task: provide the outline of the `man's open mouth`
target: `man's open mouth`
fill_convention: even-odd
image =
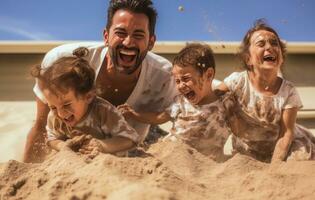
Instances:
[[[136,50],[120,49],[118,52],[119,57],[122,62],[125,63],[129,63],[134,62],[135,58],[136,59],[138,52],[137,50]]]

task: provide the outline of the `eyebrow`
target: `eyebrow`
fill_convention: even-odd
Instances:
[[[114,29],[114,30],[125,31],[126,31],[125,28],[117,27],[115,28]]]
[[[71,100],[67,100],[61,103],[64,104],[62,105],[68,104],[72,102]]]
[[[182,78],[188,78],[193,77],[189,74],[185,74],[180,77]]]
[[[137,33],[141,33],[145,34],[145,31],[141,30],[142,29],[138,29],[133,32]]]
[[[115,30],[113,31],[117,30],[115,31],[125,31],[126,33],[126,29],[125,28],[117,27],[113,29]],[[140,29],[137,29],[133,32],[137,33],[141,33],[145,34],[145,31]]]

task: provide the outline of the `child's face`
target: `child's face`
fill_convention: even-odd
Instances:
[[[277,37],[274,33],[264,30],[260,30],[255,32],[254,32],[250,39],[249,53],[249,57],[248,64],[259,70],[273,70],[277,73],[279,69],[283,62],[283,57],[279,41]]]
[[[213,73],[209,76],[208,70],[209,71],[213,72],[209,69],[201,75],[199,71],[193,67],[192,66],[182,67],[175,65],[173,68],[172,72],[175,79],[176,85],[179,92],[193,104],[197,105],[201,103],[211,92],[211,85]]]
[[[89,104],[90,104],[94,97],[94,93],[90,92],[84,95],[76,96],[74,91],[73,90],[69,90],[68,92],[64,94],[58,93],[58,97],[53,93],[47,89],[46,89],[44,90],[43,91],[44,95],[48,103],[48,105],[51,111],[61,119],[68,125],[72,127],[76,125],[83,117],[86,113],[88,109]]]

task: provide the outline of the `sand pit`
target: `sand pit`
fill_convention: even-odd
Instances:
[[[313,199],[315,192],[315,162],[311,161],[306,162],[290,162],[273,165],[259,162],[245,156],[237,155],[224,163],[216,163],[207,158],[185,144],[181,143],[159,142],[150,147],[148,151],[142,157],[128,158],[122,158],[109,155],[99,155],[91,161],[85,157],[69,151],[60,152],[51,156],[44,162],[40,164],[27,164],[12,160],[0,165],[0,199],[116,199],[219,199]]]
[[[1,153],[0,176],[0,199],[69,199],[73,200],[94,199],[107,199],[111,200],[130,199],[168,199],[172,200],[181,199],[187,200],[196,199],[280,199],[315,199],[315,161],[290,162],[273,165],[263,163],[241,155],[237,155],[223,163],[216,163],[185,144],[178,142],[159,142],[151,146],[141,157],[125,158],[102,154],[91,160],[83,156],[70,151],[64,151],[49,156],[45,162],[38,164],[27,164],[20,162],[26,134],[33,121],[35,108],[34,102],[27,102],[18,106],[5,104],[1,109],[0,116],[1,120],[0,125]]]

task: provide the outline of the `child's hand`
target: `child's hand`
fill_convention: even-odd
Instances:
[[[75,136],[74,138],[66,140],[64,143],[64,144],[61,149],[62,150],[69,150],[78,151],[84,143],[85,142],[88,140],[88,135],[82,135],[78,136]]]
[[[124,117],[128,117],[132,116],[135,112],[128,104],[123,104],[118,106],[117,105],[117,109],[121,112]]]
[[[80,147],[79,152],[83,154],[87,154],[90,158],[94,158],[96,156],[100,153],[104,151],[103,146],[101,141],[95,138],[90,137],[92,136],[87,136],[85,141],[84,144]]]

